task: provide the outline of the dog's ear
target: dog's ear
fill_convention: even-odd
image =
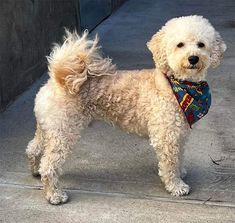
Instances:
[[[215,36],[212,46],[212,50],[210,59],[211,63],[211,66],[215,68],[216,67],[220,64],[220,60],[221,60],[226,49],[226,45],[223,40],[219,33],[215,31]]]
[[[152,37],[150,41],[148,43],[147,41],[147,46],[152,53],[153,55],[153,59],[156,65],[159,68],[163,70],[168,70],[169,68],[167,61],[166,48],[165,32],[164,28],[165,28],[164,26],[161,30],[154,35]]]

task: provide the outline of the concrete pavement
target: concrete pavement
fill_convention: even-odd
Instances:
[[[28,142],[33,136],[35,128],[35,122],[33,114],[33,100],[38,89],[47,78],[46,75],[23,94],[4,112],[0,114],[0,212],[0,222],[125,222],[235,222],[235,105],[235,67],[234,63],[235,53],[234,35],[235,19],[235,3],[231,0],[222,1],[216,0],[212,3],[208,0],[191,2],[184,0],[173,1],[147,0],[129,0],[115,13],[100,25],[92,34],[98,33],[105,53],[114,59],[120,69],[128,69],[151,68],[153,64],[150,52],[146,49],[146,43],[157,30],[169,19],[176,16],[194,14],[200,14],[208,18],[223,37],[228,47],[225,57],[220,67],[209,72],[209,80],[213,95],[213,104],[209,113],[193,130],[186,147],[185,162],[188,174],[185,180],[192,188],[191,195],[181,198],[173,198],[164,189],[157,174],[155,155],[147,140],[134,135],[129,135],[104,123],[96,122],[89,128],[84,131],[82,139],[77,145],[73,154],[65,165],[62,180],[63,187],[67,189],[70,196],[70,203],[57,207],[47,204],[42,195],[40,180],[31,176],[27,169],[25,154],[25,148]]]

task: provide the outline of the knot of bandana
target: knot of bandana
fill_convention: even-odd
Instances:
[[[211,103],[211,95],[208,83],[206,81],[202,81],[198,83],[186,81],[176,80],[173,76],[169,78],[168,78],[174,93],[177,99],[179,104],[183,111],[190,126],[206,115],[208,113]]]

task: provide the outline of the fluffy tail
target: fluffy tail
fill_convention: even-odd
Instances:
[[[108,58],[103,58],[99,51],[98,40],[97,35],[94,40],[87,40],[88,32],[89,31],[85,31],[82,36],[79,36],[76,31],[72,33],[67,30],[64,37],[64,41],[62,45],[55,44],[50,54],[47,58],[49,64],[48,68],[50,77],[55,80],[58,84],[67,89],[71,94],[75,94],[79,92],[81,85],[86,81],[89,76],[94,76],[111,75],[115,73],[115,65],[112,64],[112,60]]]

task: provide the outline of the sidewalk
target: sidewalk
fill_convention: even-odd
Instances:
[[[235,222],[235,92],[235,39],[234,35],[235,19],[235,2],[231,0],[222,1],[215,0],[212,5],[210,0],[199,1],[141,0],[129,0],[118,10],[94,30],[92,35],[97,32],[106,55],[111,56],[120,69],[129,69],[152,68],[153,64],[151,55],[145,44],[158,29],[170,18],[182,15],[199,14],[207,17],[223,37],[227,45],[228,49],[220,67],[209,71],[209,81],[213,96],[213,104],[209,113],[193,130],[189,140],[186,145],[185,162],[188,174],[185,180],[192,188],[191,195],[180,198],[171,197],[165,190],[157,175],[155,155],[147,140],[134,135],[130,135],[101,122],[96,122],[89,128],[84,131],[82,139],[77,145],[73,154],[66,163],[62,179],[62,185],[69,192],[70,202],[61,206],[53,206],[48,204],[43,196],[40,180],[32,177],[27,169],[25,150],[27,143],[33,136],[35,129],[35,121],[33,113],[33,107],[35,95],[41,85],[47,78],[46,74],[26,92],[19,97],[5,112],[0,114],[0,222],[36,223],[43,222],[144,222],[167,222],[172,223],[187,222]]]

